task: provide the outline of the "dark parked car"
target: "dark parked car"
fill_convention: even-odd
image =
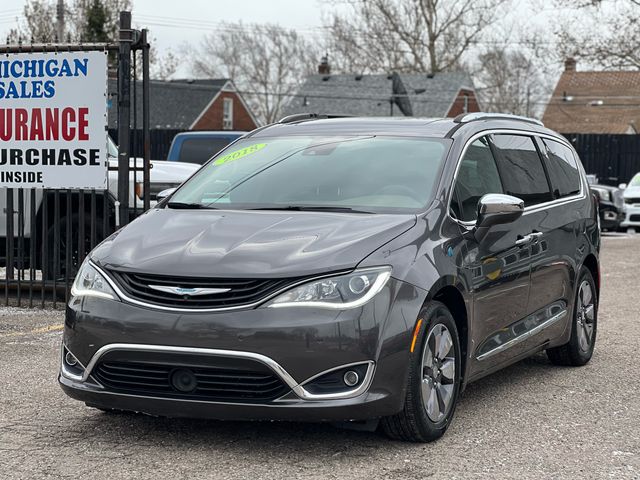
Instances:
[[[600,242],[596,206],[576,154],[564,138],[531,119],[491,114],[469,114],[453,119],[296,117],[256,130],[213,159],[159,205],[107,239],[89,255],[75,281],[67,310],[59,380],[66,394],[96,408],[143,412],[155,415],[233,419],[277,419],[315,421],[365,421],[370,429],[377,420],[390,437],[417,442],[439,438],[450,424],[460,392],[471,382],[544,349],[553,364],[582,366],[590,360],[595,345],[600,281],[598,257]]]
[[[595,193],[599,206],[599,212],[601,229],[606,230],[617,231],[620,227],[621,222],[625,219],[623,192],[620,188],[608,185],[598,184],[598,178],[594,175],[587,175],[587,179],[591,191]]]

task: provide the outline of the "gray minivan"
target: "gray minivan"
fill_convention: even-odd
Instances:
[[[440,437],[452,421],[458,396],[468,383],[542,350],[554,365],[583,365],[591,358],[595,344],[600,283],[598,255],[600,243],[597,207],[574,149],[563,137],[528,118],[478,113],[443,119],[395,118],[340,118],[301,114],[251,132],[215,156],[184,184],[152,209],[110,237],[90,253],[77,275],[67,309],[59,381],[66,394],[102,410],[125,410],[165,416],[228,419],[278,419],[312,421],[367,421],[371,427],[378,423],[391,438],[426,442]]]

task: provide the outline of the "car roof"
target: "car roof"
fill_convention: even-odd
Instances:
[[[441,119],[433,118],[399,117],[345,117],[341,118],[324,118],[296,121],[289,123],[276,123],[255,131],[251,136],[262,137],[298,135],[391,135],[442,137],[455,125],[452,118]]]
[[[246,134],[246,131],[228,131],[193,131],[181,132],[175,135],[178,136],[199,136],[214,137],[241,136]]]
[[[509,129],[520,130],[533,134],[544,134],[553,136],[566,141],[561,135],[531,120],[518,118],[494,117],[489,114],[485,117],[462,122],[457,118],[382,117],[338,117],[302,119],[283,123],[279,122],[260,128],[248,135],[252,137],[265,137],[299,135],[379,135],[412,136],[439,138],[447,138],[456,137],[460,134],[471,134],[490,129]]]

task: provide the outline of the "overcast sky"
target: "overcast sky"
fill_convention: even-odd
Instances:
[[[139,27],[149,27],[156,41],[155,45],[160,51],[169,46],[179,46],[185,42],[195,44],[215,24],[222,21],[242,21],[246,23],[274,23],[303,30],[316,28],[321,25],[322,0],[149,0],[133,0],[133,22]],[[0,38],[5,38],[8,32],[15,24],[15,17],[22,14],[25,0],[0,0]]]
[[[294,28],[302,34],[318,34],[322,25],[323,16],[327,16],[330,11],[347,8],[338,0],[133,0],[133,21],[136,28],[149,28],[153,39],[152,46],[162,55],[169,47],[176,53],[184,51],[183,46],[187,44],[197,46],[204,35],[215,30],[220,22],[234,22],[241,21],[248,24],[263,23],[276,23],[285,27]],[[511,37],[518,37],[522,22],[528,27],[536,26],[543,31],[549,27],[550,22],[564,11],[555,0],[517,0],[508,4],[509,8],[496,11],[498,22],[492,26],[494,31],[502,30],[508,32]],[[16,21],[16,17],[22,16],[25,0],[0,0],[0,44]],[[184,62],[179,74],[188,75],[188,62]],[[66,0],[69,4],[74,0]]]

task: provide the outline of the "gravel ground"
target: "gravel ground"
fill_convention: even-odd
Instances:
[[[470,385],[460,402],[453,424],[441,441],[425,445],[393,442],[376,433],[348,431],[321,424],[222,422],[156,418],[140,415],[105,414],[66,398],[55,382],[63,312],[0,308],[0,479],[64,478],[130,478],[134,479],[185,478],[338,478],[342,479],[467,478],[579,478],[583,479],[640,478],[640,384],[639,380],[640,310],[637,303],[640,256],[640,237],[612,236],[605,239],[602,255],[603,281],[597,348],[591,363],[581,368],[553,368],[541,354]]]

